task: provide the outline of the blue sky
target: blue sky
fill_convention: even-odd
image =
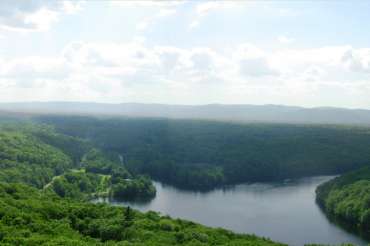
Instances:
[[[67,101],[132,102],[187,104],[223,103],[230,104],[281,104],[307,106],[327,106],[357,108],[370,108],[370,16],[370,1],[275,1],[97,1],[77,1],[5,0],[0,2],[0,89],[2,93],[1,101]]]

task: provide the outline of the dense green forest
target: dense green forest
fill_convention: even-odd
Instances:
[[[192,222],[161,216],[156,212],[140,213],[129,208],[115,207],[103,204],[98,205],[86,202],[80,202],[68,199],[62,199],[51,192],[43,192],[22,184],[14,184],[0,183],[0,244],[12,246],[17,245],[68,245],[72,246],[83,245],[135,245],[139,246],[150,245],[229,245],[239,246],[243,245],[250,246],[254,245],[259,246],[282,245],[256,236],[236,234],[223,229],[212,229]]]
[[[360,234],[369,235],[370,233],[370,167],[365,167],[358,170],[351,172],[327,182],[319,186],[316,191],[317,195],[317,201],[327,214],[340,222],[353,228],[354,229],[359,229]]]
[[[126,207],[114,207],[104,204],[94,204],[85,200],[90,197],[99,193],[110,194],[117,198],[138,197],[146,197],[156,193],[151,182],[147,177],[131,175],[118,161],[94,147],[84,140],[56,133],[48,125],[18,124],[0,125],[0,245],[20,245],[74,245],[189,245],[259,245],[264,246],[283,245],[251,235],[236,234],[223,229],[213,229],[188,221],[162,216],[155,212],[142,213]]]
[[[73,167],[73,163],[70,157],[66,155],[60,150],[40,141],[35,137],[29,134],[26,134],[20,131],[8,131],[0,130],[0,166],[1,170],[0,175],[0,180],[4,182],[22,182],[41,188],[49,182],[54,176],[62,174],[67,170]]]
[[[134,174],[148,174],[154,179],[180,187],[194,189],[207,189],[223,185],[244,182],[265,181],[314,175],[338,174],[359,168],[367,164],[370,159],[370,128],[316,125],[260,124],[240,124],[191,120],[148,119],[138,118],[105,119],[71,116],[43,116],[36,118],[38,122],[46,123],[54,126],[57,132],[91,141],[97,147],[107,152],[120,154],[128,171]]]
[[[78,199],[88,199],[94,196],[109,196],[118,199],[128,200],[139,199],[149,199],[155,196],[155,188],[150,179],[147,177],[139,175],[131,175],[122,164],[117,156],[113,158],[92,146],[88,141],[54,132],[51,127],[43,125],[27,124],[18,123],[14,125],[5,124],[0,126],[0,181],[7,182],[19,182],[28,184],[38,188],[51,189],[62,197]]]
[[[78,199],[82,199],[82,200],[91,198],[95,194],[106,194],[106,191],[109,187],[109,178],[105,176],[91,173],[87,173],[82,170],[71,170],[59,176],[55,176],[53,180],[48,184],[44,188],[45,190],[50,189],[52,190],[61,197],[64,197]]]
[[[368,138],[368,129],[320,126],[256,125],[245,125],[200,121],[178,121],[159,119],[102,119],[82,117],[42,117],[36,121],[3,122],[0,126],[0,245],[280,245],[271,241],[254,236],[237,234],[221,229],[213,229],[191,222],[162,216],[154,212],[142,213],[129,209],[89,203],[91,198],[104,196],[119,199],[149,199],[155,195],[155,188],[147,174],[154,178],[187,188],[209,188],[225,184],[248,181],[267,180],[313,174],[338,173],[364,165],[367,155],[365,151]],[[359,183],[360,188],[353,188],[355,195],[363,192],[364,183]],[[323,167],[313,161],[323,162],[330,155],[329,161]],[[350,163],[339,161],[339,157],[348,160],[353,159]],[[361,216],[361,222],[368,214],[367,209]],[[305,165],[298,163],[299,158],[303,158]],[[312,153],[319,156],[309,158]],[[362,227],[367,228],[368,224],[363,223]]]

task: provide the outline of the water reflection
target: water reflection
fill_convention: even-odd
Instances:
[[[209,226],[222,227],[243,233],[252,233],[263,236],[292,245],[303,245],[307,243],[323,243],[328,244],[351,243],[358,245],[367,245],[366,241],[357,236],[350,233],[330,222],[319,208],[315,202],[315,188],[321,183],[333,178],[332,176],[322,176],[295,180],[288,180],[276,183],[266,183],[244,184],[214,190],[206,193],[180,190],[173,187],[156,182],[157,194],[153,200],[146,203],[109,201],[116,205],[129,205],[142,211],[154,210],[175,217],[192,220]]]

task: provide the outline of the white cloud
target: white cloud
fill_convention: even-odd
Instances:
[[[125,1],[120,0],[116,0],[110,2],[112,6],[125,7],[138,7],[136,8],[145,7],[166,7],[164,8],[171,7],[175,7],[185,3],[185,1],[179,0],[168,1],[158,0],[138,0],[140,1],[134,0],[123,0]]]
[[[238,6],[236,2],[228,1],[206,1],[208,2],[201,3],[196,6],[195,10],[198,15],[203,16],[207,15],[209,12],[217,9],[221,9],[234,7]]]
[[[247,59],[241,60],[239,65],[240,69],[240,73],[245,76],[253,76],[257,77],[264,76],[269,76],[278,75],[278,72],[273,69],[268,63],[266,59],[262,58],[255,58],[253,59]]]
[[[31,14],[24,17],[24,24],[32,26],[36,29],[42,31],[48,30],[50,28],[51,24],[57,21],[58,19],[58,13],[54,11],[50,10],[46,8],[42,8],[36,12]]]
[[[343,53],[342,60],[347,68],[355,72],[363,72],[370,73],[370,49],[365,49],[357,50],[350,48],[352,49],[348,49],[344,54]]]
[[[142,20],[142,21],[138,23],[137,28],[137,29],[141,31],[146,30],[149,26],[166,17],[176,14],[176,10],[173,8],[161,8],[158,13],[152,16],[147,17]]]
[[[277,37],[277,39],[280,43],[287,44],[292,43],[296,40],[294,38],[290,38],[286,36],[282,35],[281,35]]]
[[[241,6],[241,4],[245,4],[245,3],[229,1],[208,1],[197,4],[195,7],[195,16],[193,20],[190,24],[189,27],[192,29],[198,27],[202,18],[206,17],[207,15],[213,11],[225,9],[232,8],[239,6]]]
[[[169,1],[155,0],[149,1],[143,0],[137,1],[133,1],[127,0],[129,1],[111,1],[110,4],[115,7],[119,7],[124,8],[127,10],[131,8],[132,9],[144,8],[147,9],[153,9],[155,14],[147,16],[140,21],[136,26],[139,31],[143,31],[147,29],[152,25],[164,18],[174,15],[177,11],[177,7],[185,3],[185,1]]]
[[[267,53],[263,50],[252,44],[248,43],[244,43],[239,45],[235,48],[235,52],[232,54],[234,59],[247,59],[258,58],[262,57],[267,56]]]
[[[60,1],[50,1],[34,0],[30,1],[24,0],[2,0],[0,3],[0,27],[7,30],[18,31],[44,31],[49,29],[51,25],[58,20],[60,14],[69,14],[74,13],[80,9],[82,2]]]
[[[70,1],[63,1],[63,9],[65,13],[70,14],[74,14],[82,10],[82,5],[86,3],[85,2],[84,0],[80,0],[76,1],[68,0]]]
[[[137,23],[136,27],[138,31],[144,31],[157,22],[165,18],[176,14],[177,10],[177,7],[185,3],[185,1],[164,1],[160,0],[146,1],[147,0],[133,1],[128,0],[126,1],[116,1],[110,1],[111,6],[115,7],[119,7],[127,11],[135,11],[138,9],[152,9],[154,14],[146,16],[140,21]]]
[[[246,97],[257,103],[268,103],[271,99],[301,103],[305,99],[320,95],[323,99],[327,88],[345,94],[345,88],[352,95],[358,94],[363,97],[370,94],[369,71],[370,49],[356,49],[349,46],[337,46],[312,49],[295,49],[265,50],[251,44],[242,44],[235,46],[232,53],[203,47],[181,48],[169,46],[150,46],[142,43],[105,43],[73,42],[64,48],[58,57],[26,57],[14,59],[0,60],[0,88],[4,94],[22,95],[29,93],[28,97],[38,101],[45,97],[44,93],[49,93],[49,99],[62,100],[92,100],[108,102],[135,101],[185,103],[189,97],[192,103],[204,103],[213,100],[225,100],[231,103],[241,103]]]

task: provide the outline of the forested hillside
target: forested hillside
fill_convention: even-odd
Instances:
[[[41,122],[53,125],[58,132],[72,136],[87,139],[100,148],[108,152],[119,153],[129,171],[136,174],[148,174],[155,179],[181,187],[194,189],[207,189],[222,185],[242,182],[265,181],[314,175],[337,174],[356,169],[367,164],[370,159],[370,128],[334,126],[266,124],[238,124],[191,120],[143,119],[124,118],[118,119],[103,119],[84,117],[74,117],[44,116],[36,119]]]
[[[192,222],[161,216],[155,212],[141,213],[128,208],[114,207],[106,205],[96,205],[89,203],[62,199],[52,194],[44,193],[25,185],[0,183],[0,245],[68,245],[72,246],[83,245],[159,245],[232,245],[236,246],[243,245],[269,246],[276,245],[282,245],[254,236],[237,234],[221,229],[211,229]]]
[[[93,196],[109,196],[118,199],[123,199],[127,200],[139,198],[144,198],[148,199],[155,196],[155,189],[151,181],[148,177],[137,175],[131,175],[122,164],[117,156],[114,158],[93,147],[93,145],[87,141],[79,138],[56,133],[50,126],[25,123],[18,123],[14,124],[6,124],[0,125],[0,181],[7,182],[16,182],[25,183],[40,189],[45,189],[52,190],[62,197],[67,197],[77,199],[87,199]]]
[[[73,167],[72,159],[60,150],[44,143],[40,141],[30,134],[26,134],[20,131],[11,130],[9,131],[0,130],[0,166],[1,170],[0,175],[0,180],[4,182],[22,182],[41,188],[49,182],[50,182],[53,177],[60,174]]]
[[[317,200],[320,205],[325,211],[329,215],[349,226],[355,229],[359,229],[365,235],[370,235],[370,167],[368,166],[361,169],[357,170],[336,178],[319,186],[316,191],[317,195]]]
[[[93,204],[85,200],[94,193],[107,192],[118,198],[127,198],[147,195],[153,193],[151,181],[146,177],[131,175],[120,163],[108,158],[109,155],[91,147],[83,140],[55,133],[48,126],[22,124],[0,126],[0,244],[5,246],[22,245],[71,245],[135,245],[139,246],[150,245],[249,245],[259,245],[264,246],[283,245],[251,235],[236,234],[222,229],[213,229],[188,221],[162,216],[155,212],[141,213],[128,208],[117,207],[101,204]]]

